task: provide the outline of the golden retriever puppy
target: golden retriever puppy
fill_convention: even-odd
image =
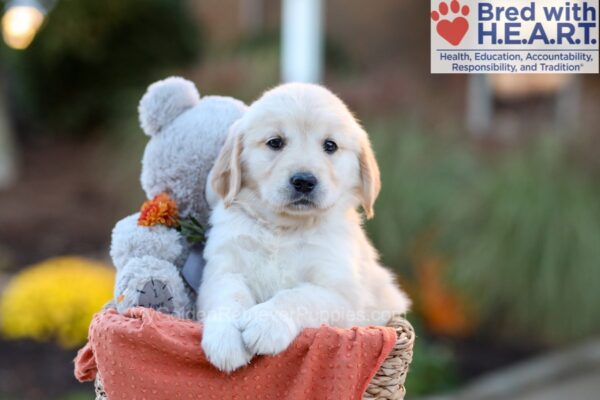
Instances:
[[[215,202],[210,221],[211,227],[205,249],[206,264],[198,300],[200,316],[204,323],[202,347],[210,362],[223,371],[230,372],[248,363],[254,354],[276,354],[286,349],[302,329],[327,324],[339,327],[362,325],[385,325],[393,313],[406,313],[410,302],[395,283],[392,274],[379,264],[377,255],[361,227],[361,217],[356,209],[360,204],[367,218],[373,217],[373,206],[380,189],[379,171],[367,134],[342,101],[328,90],[318,85],[293,83],[282,85],[267,92],[251,105],[243,117],[234,124],[211,174],[212,191],[208,190],[207,197]]]

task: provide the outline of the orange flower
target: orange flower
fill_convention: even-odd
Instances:
[[[442,259],[431,255],[429,258],[422,261],[417,272],[417,280],[419,285],[420,297],[418,306],[429,328],[435,333],[455,337],[464,337],[473,332],[477,325],[476,316],[464,297],[444,280],[444,269],[446,265]]]
[[[167,194],[163,192],[157,195],[151,200],[145,201],[141,208],[138,221],[138,225],[143,226],[152,226],[160,224],[170,227],[177,227],[179,224],[178,212],[176,202]]]

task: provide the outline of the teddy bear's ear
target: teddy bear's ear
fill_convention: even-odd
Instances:
[[[194,106],[200,101],[200,94],[193,83],[180,77],[169,77],[169,78],[156,82],[149,86],[145,94],[140,101],[138,110],[141,127],[148,136],[152,136],[157,134],[166,126],[185,111]]]

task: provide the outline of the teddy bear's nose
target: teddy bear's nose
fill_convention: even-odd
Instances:
[[[312,173],[306,172],[300,172],[294,174],[290,179],[290,183],[296,191],[300,193],[307,194],[313,191],[316,186],[318,182],[316,177]]]

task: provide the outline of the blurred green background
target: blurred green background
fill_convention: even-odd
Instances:
[[[418,340],[407,388],[410,397],[453,391],[485,374],[541,354],[597,338],[600,332],[600,113],[600,81],[597,76],[484,77],[483,81],[464,75],[430,75],[429,70],[429,2],[382,0],[368,4],[358,0],[324,1],[323,82],[344,100],[363,122],[372,139],[382,172],[383,190],[367,228],[386,265],[394,269],[416,305],[409,318],[417,328]],[[92,399],[92,388],[74,381],[71,359],[84,340],[90,316],[111,296],[112,277],[91,259],[108,264],[109,233],[117,220],[138,209],[144,198],[139,182],[140,162],[146,139],[137,123],[137,104],[149,83],[173,74],[193,80],[202,94],[230,95],[249,102],[280,81],[281,37],[281,2],[277,0],[180,0],[61,0],[41,3],[48,11],[39,30],[27,48],[18,51],[3,43],[0,49],[0,342],[0,399]],[[492,113],[484,126],[469,123],[481,111],[468,89],[483,84],[490,89],[485,101]]]

